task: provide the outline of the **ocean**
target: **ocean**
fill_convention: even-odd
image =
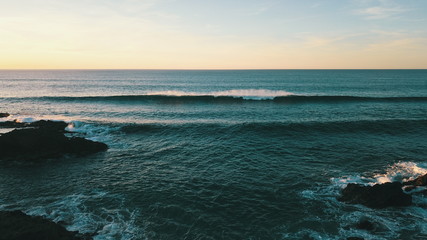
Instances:
[[[414,194],[414,205],[404,208],[373,209],[336,201],[341,189],[349,183],[372,184],[409,179],[427,173],[427,70],[36,70],[1,70],[0,75],[0,112],[7,112],[13,115],[0,120],[36,121],[42,119],[67,121],[69,130],[82,137],[107,143],[109,151],[83,157],[71,156],[34,162],[0,162],[0,210],[18,209],[28,214],[42,216],[65,225],[68,230],[92,234],[95,240],[112,239],[342,239],[353,236],[369,239],[427,239],[427,196]],[[369,231],[353,227],[363,219],[372,222],[376,228]]]

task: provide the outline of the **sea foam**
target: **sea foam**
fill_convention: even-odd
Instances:
[[[331,179],[331,185],[324,187],[317,186],[314,188],[303,190],[300,194],[301,200],[310,206],[317,208],[321,205],[326,219],[327,217],[331,221],[338,222],[339,226],[337,235],[326,235],[313,229],[302,229],[295,233],[289,234],[285,234],[286,239],[300,239],[308,236],[312,239],[344,239],[354,236],[361,237],[365,239],[376,239],[381,240],[401,238],[406,231],[410,231],[412,235],[407,239],[425,239],[427,236],[427,228],[425,224],[425,219],[427,219],[427,211],[424,206],[427,206],[427,198],[421,194],[413,194],[413,205],[405,208],[392,208],[377,210],[373,210],[362,205],[350,205],[338,201],[336,197],[340,195],[340,191],[349,183],[355,183],[365,185],[371,185],[395,181],[405,181],[410,180],[427,173],[427,163],[405,162],[401,161],[389,166],[381,173],[358,175],[350,175]],[[354,228],[362,220],[366,220],[372,223],[376,228],[372,231]],[[305,218],[300,221],[311,221],[311,219]]]
[[[47,197],[23,200],[11,205],[0,205],[0,210],[22,210],[27,214],[33,216],[42,216],[54,222],[59,223],[64,225],[68,231],[76,231],[82,234],[86,234],[93,235],[93,240],[109,240],[113,239],[124,240],[130,240],[145,239],[143,229],[136,222],[140,212],[123,208],[123,197],[105,192],[99,191],[93,191],[93,192],[54,197]],[[100,208],[96,207],[99,202],[108,202],[112,206]]]
[[[366,185],[382,184],[383,183],[396,181],[401,182],[410,180],[422,175],[427,174],[427,163],[403,162],[398,162],[394,164],[387,167],[383,173],[379,173],[368,176],[355,175],[345,176],[338,178],[332,178],[331,180],[334,184],[343,188],[350,183],[354,183]]]
[[[196,92],[174,91],[166,91],[150,92],[146,95],[170,96],[204,96],[225,97],[232,97],[241,98],[249,100],[270,100],[276,97],[281,97],[295,95],[290,92],[277,90],[257,89],[234,89],[232,90],[221,91],[205,92]]]

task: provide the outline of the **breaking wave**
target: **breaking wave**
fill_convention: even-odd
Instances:
[[[65,196],[51,197],[45,197],[33,199],[22,200],[14,204],[6,204],[0,205],[0,210],[22,210],[27,214],[33,216],[40,216],[65,226],[68,231],[76,231],[80,234],[93,236],[93,240],[107,240],[111,239],[126,240],[134,240],[145,239],[143,230],[136,221],[139,216],[138,211],[123,208],[123,198],[118,195],[113,195],[106,192],[97,192],[95,191],[91,193],[81,194],[74,194]],[[110,207],[95,207],[101,202],[107,202],[113,205]]]
[[[258,101],[280,103],[325,103],[362,102],[427,102],[427,97],[421,96],[401,97],[403,96],[389,97],[351,96],[343,95],[312,95],[298,94],[281,90],[253,89],[238,89],[222,91],[206,92],[168,91],[149,92],[141,95],[110,95],[88,96],[48,96],[20,98],[2,98],[9,99],[44,101],[82,102],[145,102],[168,103],[194,103],[201,102],[224,103],[234,103],[248,101]]]

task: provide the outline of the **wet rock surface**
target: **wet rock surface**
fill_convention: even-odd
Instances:
[[[368,220],[362,220],[358,222],[355,227],[357,228],[355,229],[364,230],[371,231],[375,229],[375,225],[371,222]]]
[[[67,231],[64,227],[60,225],[38,216],[30,216],[20,211],[0,211],[0,240],[88,240],[93,239],[89,236],[80,236],[75,232]]]
[[[14,127],[15,130],[0,135],[0,160],[4,159],[23,160],[35,160],[48,158],[59,157],[65,154],[81,155],[85,155],[107,150],[109,148],[106,144],[89,140],[79,137],[66,137],[64,134],[67,123],[59,121],[45,121],[44,120],[31,123],[20,123],[15,121],[5,122],[0,126],[5,127]]]
[[[412,196],[404,193],[402,189],[403,184],[398,182],[391,183],[377,184],[373,186],[366,186],[352,183],[347,185],[342,191],[342,195],[337,200],[353,204],[361,204],[371,208],[401,207],[408,206],[412,204]]]

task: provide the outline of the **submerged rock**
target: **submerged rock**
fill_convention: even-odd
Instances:
[[[402,189],[402,183],[396,182],[391,183],[377,184],[373,186],[366,186],[352,183],[347,185],[342,191],[342,196],[337,199],[341,201],[354,204],[361,204],[371,208],[380,208],[393,207],[408,206],[412,204],[412,196],[404,193]]]
[[[0,118],[4,118],[10,116],[10,114],[8,113],[0,113]]]
[[[375,227],[373,223],[367,220],[362,220],[358,222],[355,226],[357,229],[371,231],[375,229]]]
[[[67,124],[64,122],[42,121],[38,121],[25,126],[27,128],[16,129],[0,136],[0,144],[1,150],[0,155],[0,159],[36,160],[45,158],[58,157],[67,154],[84,155],[107,150],[108,146],[103,143],[93,141],[78,137],[67,138],[64,134]]]
[[[59,240],[88,240],[92,238],[85,236],[78,236],[76,232],[67,231],[64,227],[60,225],[40,217],[29,216],[20,211],[0,211],[0,240],[46,240],[50,239]]]

